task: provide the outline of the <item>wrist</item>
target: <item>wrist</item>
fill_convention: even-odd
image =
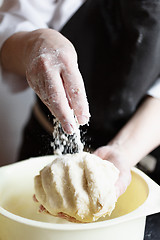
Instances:
[[[122,139],[118,137],[112,140],[108,145],[114,149],[116,150],[114,151],[120,152],[123,157],[124,165],[126,165],[126,168],[130,169],[138,163],[141,159],[143,157],[141,149],[139,150],[136,146],[136,144],[133,138],[129,137],[124,140],[122,137]]]
[[[4,70],[15,73],[20,75],[25,76],[25,67],[26,51],[29,32],[19,32],[14,34],[5,41],[1,49],[1,63]]]
[[[116,154],[121,156],[121,158],[116,158],[120,160],[120,164],[124,165],[127,170],[130,169],[132,168],[130,167],[133,167],[132,163],[132,159],[131,154],[128,148],[125,147],[125,144],[123,144],[116,140],[115,140],[111,142],[107,145],[112,149],[113,149],[114,153],[118,153]]]

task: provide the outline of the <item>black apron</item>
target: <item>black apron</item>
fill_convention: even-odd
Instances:
[[[79,68],[84,80],[91,114],[90,124],[87,128],[86,140],[87,144],[94,148],[107,144],[130,118],[135,112],[137,108],[146,95],[147,91],[155,81],[159,75],[160,71],[160,5],[159,1],[151,0],[142,1],[138,0],[87,0],[66,24],[60,32],[69,39],[74,45],[78,55]],[[53,141],[52,136],[47,135],[47,139],[48,144],[42,142],[47,140],[43,131],[42,138],[38,133],[38,143],[36,147],[32,147],[30,154],[33,156],[33,148],[37,149],[35,155],[44,155],[53,150],[49,146],[50,141]],[[37,96],[38,104],[46,115],[52,122],[52,117],[49,111]],[[29,145],[25,143],[23,145],[29,149]],[[21,158],[26,158],[26,154],[22,154]],[[36,126],[34,126],[34,131],[36,130]],[[38,127],[37,133],[40,131]]]

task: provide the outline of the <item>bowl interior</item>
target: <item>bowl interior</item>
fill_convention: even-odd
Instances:
[[[39,170],[54,159],[54,156],[49,156],[47,157],[35,158],[7,166],[0,169],[0,206],[10,212],[14,214],[25,218],[43,222],[56,223],[62,223],[69,224],[69,222],[43,213],[38,212],[39,205],[33,201],[34,187],[34,176],[38,174]],[[113,219],[122,216],[131,212],[136,209],[146,201],[149,191],[149,189],[147,184],[142,177],[133,171],[132,172],[132,179],[131,183],[126,191],[118,200],[115,208],[110,217],[101,218],[99,221],[103,221],[109,219]]]

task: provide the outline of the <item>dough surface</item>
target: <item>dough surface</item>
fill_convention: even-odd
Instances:
[[[93,154],[82,152],[83,153],[72,154],[68,154],[59,156],[50,164],[46,166],[41,170],[39,175],[36,176],[34,180],[35,184],[35,194],[38,201],[51,215],[58,216],[59,213],[63,213],[72,217],[81,222],[90,222],[95,221],[99,218],[108,214],[110,215],[112,211],[115,207],[116,199],[116,191],[115,184],[118,178],[119,174],[119,170],[111,163],[105,160],[103,160],[97,156]]]

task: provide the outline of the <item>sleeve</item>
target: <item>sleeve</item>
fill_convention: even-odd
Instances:
[[[147,95],[149,95],[155,98],[156,98],[160,99],[160,76],[156,81],[147,92]]]
[[[4,42],[11,36],[15,33],[17,32],[24,31],[31,31],[35,30],[39,28],[46,28],[48,27],[48,23],[52,17],[53,7],[52,1],[50,0],[44,0],[46,1],[38,0],[4,0],[2,5],[0,9],[0,48],[1,48]],[[0,65],[0,74],[1,79],[5,79],[5,83],[6,83],[11,87],[11,91],[20,91],[27,87],[25,82],[18,76],[17,75],[5,72]]]

